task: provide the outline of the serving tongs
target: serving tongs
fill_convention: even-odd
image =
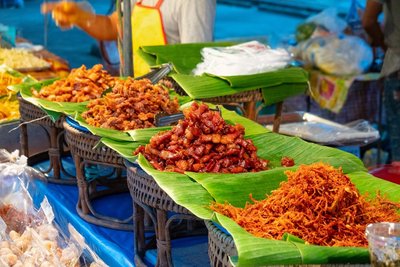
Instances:
[[[136,80],[145,79],[149,79],[154,85],[165,77],[173,70],[173,66],[172,63],[166,63],[164,64],[163,64],[158,68],[142,76],[134,78]]]
[[[179,120],[184,118],[184,116],[183,112],[181,112],[175,113],[170,115],[165,112],[160,112],[155,115],[155,124],[157,127],[168,126],[176,125],[177,124]],[[215,109],[210,108],[211,111],[217,111],[221,116],[221,111],[219,107],[217,105]]]

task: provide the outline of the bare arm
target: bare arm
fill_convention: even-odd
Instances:
[[[362,19],[362,24],[365,30],[368,34],[370,37],[372,41],[372,46],[382,47],[386,52],[386,46],[384,42],[384,35],[378,21],[379,16],[382,11],[382,4],[376,1],[372,0],[368,0],[366,7],[365,12]]]
[[[98,40],[117,40],[118,32],[118,20],[116,12],[112,13],[110,16],[102,15],[98,15],[82,9],[79,5],[74,2],[69,2],[63,1],[61,2],[46,3],[41,6],[42,13],[52,13],[52,16],[58,26],[65,28],[70,28],[73,26],[77,26],[94,38]]]

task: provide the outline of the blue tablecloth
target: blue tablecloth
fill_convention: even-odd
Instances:
[[[83,220],[76,212],[76,205],[78,197],[78,190],[76,186],[47,183],[35,180],[34,185],[30,187],[30,191],[36,206],[39,206],[45,195],[54,209],[56,221],[64,232],[68,234],[68,225],[69,223],[84,237],[86,242],[91,248],[107,265],[115,267],[125,267],[134,266],[134,236],[133,232],[116,230],[94,225]],[[182,238],[172,242],[172,253],[174,266],[210,266],[207,251],[207,236],[202,236],[198,237]],[[132,213],[132,200],[128,192],[102,198],[93,203],[94,208],[100,213],[121,218],[128,218]],[[151,250],[146,253],[146,260],[150,265],[154,265],[156,260],[156,250]],[[63,159],[65,168],[71,169],[75,166],[70,158]],[[35,166],[45,169],[49,162],[44,162]]]

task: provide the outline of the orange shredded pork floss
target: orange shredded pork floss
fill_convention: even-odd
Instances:
[[[375,198],[370,198],[366,195],[362,196],[352,182],[342,171],[324,163],[316,163],[311,165],[301,165],[297,171],[285,171],[288,180],[281,183],[279,188],[275,190],[265,200],[257,201],[250,196],[253,203],[247,203],[244,208],[235,207],[227,203],[223,204],[215,203],[210,206],[213,210],[231,218],[250,233],[258,237],[273,239],[282,239],[283,234],[288,233],[299,237],[310,244],[329,246],[346,246],[367,247],[368,243],[364,235],[367,224],[386,221],[399,222],[400,218],[398,212],[400,204],[386,200],[378,193]]]

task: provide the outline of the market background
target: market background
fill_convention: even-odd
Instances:
[[[293,0],[284,2],[267,0],[256,1],[218,0],[217,5],[214,40],[239,39],[258,39],[265,40],[273,47],[283,45],[293,39],[296,26],[309,16],[317,13],[328,7],[336,7],[340,13],[344,14],[348,11],[351,1],[297,1]],[[98,44],[95,40],[79,29],[63,30],[57,27],[49,16],[46,28],[46,17],[40,13],[40,4],[44,1],[36,0],[26,0],[21,8],[15,6],[16,0],[2,0],[0,6],[8,6],[8,8],[0,8],[0,23],[16,27],[19,35],[29,40],[35,44],[44,44],[45,28],[48,32],[47,50],[69,61],[71,68],[79,67],[84,63],[88,68],[101,61]],[[113,1],[97,0],[89,0],[97,14],[108,14]]]

